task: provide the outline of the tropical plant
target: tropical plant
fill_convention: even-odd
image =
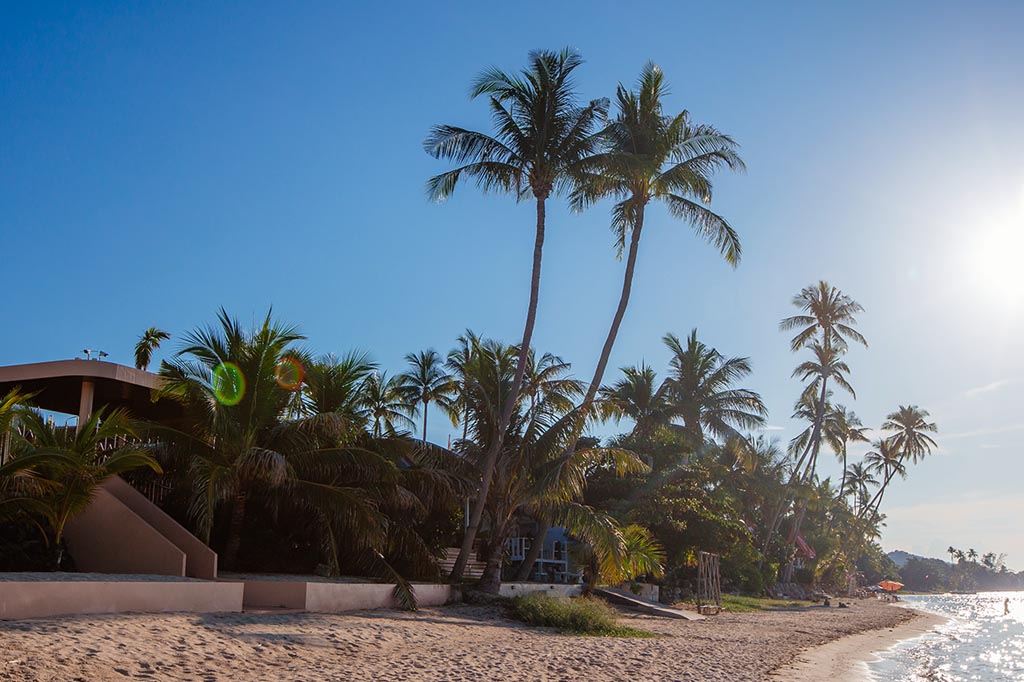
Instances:
[[[620,298],[593,377],[584,399],[587,407],[597,395],[622,321],[629,303],[646,208],[652,202],[662,202],[673,217],[689,223],[699,236],[715,245],[729,264],[735,267],[740,259],[741,249],[738,235],[725,218],[710,210],[714,174],[722,169],[743,170],[744,165],[736,150],[738,146],[731,138],[711,126],[692,122],[687,110],[673,116],[664,114],[662,99],[669,93],[661,69],[651,62],[643,67],[635,92],[620,83],[617,89],[618,114],[601,133],[602,150],[582,163],[572,198],[573,206],[581,210],[606,197],[615,198],[611,225],[619,258],[629,244]]]
[[[753,430],[764,425],[767,411],[759,395],[750,389],[734,388],[735,384],[749,375],[751,368],[748,358],[726,358],[715,349],[705,345],[697,339],[697,330],[693,329],[684,346],[675,334],[668,334],[662,339],[672,354],[669,377],[666,381],[668,399],[672,405],[673,415],[682,421],[685,432],[690,436],[693,448],[698,452],[704,447],[706,431],[721,439],[742,438],[738,429]]]
[[[378,438],[402,435],[416,427],[412,419],[413,405],[409,402],[408,393],[401,378],[397,376],[389,378],[386,372],[373,371],[363,383],[363,404],[367,411],[373,437]]]
[[[452,582],[460,580],[474,543],[505,434],[510,424],[526,370],[536,317],[546,221],[546,202],[551,196],[568,188],[579,164],[596,150],[599,142],[593,127],[607,113],[607,100],[595,100],[586,105],[579,105],[572,74],[583,62],[577,53],[567,49],[558,52],[538,51],[529,53],[529,67],[514,75],[495,68],[484,70],[471,87],[471,97],[488,96],[496,133],[490,135],[448,125],[434,126],[423,146],[432,157],[454,161],[458,167],[429,179],[427,186],[429,196],[437,201],[449,198],[463,177],[473,180],[484,191],[511,193],[518,201],[532,194],[537,209],[529,303],[512,388],[504,397],[490,447],[481,464],[479,493],[473,506],[458,557],[451,574]]]
[[[422,440],[426,443],[427,433],[427,414],[430,402],[434,402],[451,418],[453,425],[457,424],[458,416],[452,397],[455,387],[452,377],[445,372],[444,365],[440,355],[433,349],[416,353],[411,353],[404,356],[411,369],[398,376],[411,403],[422,407],[423,422],[422,427]]]
[[[489,530],[483,549],[487,564],[479,586],[486,591],[498,591],[505,545],[517,516],[549,519],[596,548],[600,555],[619,561],[623,536],[614,521],[580,502],[588,471],[595,466],[608,466],[620,474],[646,470],[646,466],[630,453],[614,449],[586,448],[575,451],[568,448],[584,416],[581,409],[572,405],[581,392],[579,383],[565,376],[570,366],[556,356],[530,353],[526,382],[531,391],[521,392],[495,468],[494,480],[485,506]],[[455,446],[469,461],[479,468],[490,446],[503,397],[512,387],[517,349],[491,341],[482,341],[466,371],[471,389],[466,398],[470,436]]]
[[[600,394],[601,402],[606,417],[612,417],[616,419],[628,418],[635,423],[631,434],[643,441],[650,440],[658,430],[669,425],[673,416],[672,408],[667,395],[667,382],[658,386],[656,372],[644,362],[637,366],[621,368],[623,377],[611,385],[602,389]]]
[[[33,507],[42,513],[49,531],[50,540],[60,548],[68,522],[89,505],[98,487],[109,478],[143,467],[160,472],[160,466],[146,447],[137,442],[137,429],[124,410],[107,411],[101,408],[95,411],[77,428],[56,426],[36,411],[25,411],[19,418],[27,437],[19,439],[11,465],[23,464],[33,467],[43,481],[32,497],[38,502]]]
[[[824,436],[841,463],[843,472],[839,490],[841,494],[845,496],[847,492],[846,480],[848,472],[848,444],[852,442],[870,442],[866,434],[867,429],[856,414],[842,405],[831,405],[824,430]]]
[[[162,342],[170,339],[170,334],[155,327],[151,327],[144,331],[136,345],[134,351],[136,368],[142,370],[147,370],[151,362],[154,351],[158,349]]]

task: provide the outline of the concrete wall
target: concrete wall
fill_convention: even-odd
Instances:
[[[102,614],[130,612],[238,612],[242,610],[243,586],[238,583],[196,582],[180,582],[74,581],[64,582],[42,581],[36,582],[0,581],[0,620],[44,617],[61,615]]]
[[[243,603],[245,608],[281,608],[306,610],[306,603],[307,583],[298,581],[253,580],[245,579],[244,584],[244,594]]]
[[[68,548],[79,572],[86,572],[186,576],[186,554],[103,487],[96,490],[93,500],[87,508],[68,523],[65,533]]]
[[[307,584],[305,609],[310,612],[331,613],[358,610],[384,608],[399,608],[393,596],[394,585],[385,584],[356,584],[311,582]],[[414,584],[414,590],[418,605],[422,607],[443,605],[448,601],[450,594],[450,586],[433,584]]]
[[[543,592],[552,596],[565,597],[570,597],[579,596],[582,592],[581,586],[577,584],[556,584],[524,582],[522,583],[502,583],[499,592],[500,596],[510,597],[537,592]]]
[[[103,488],[110,493],[184,553],[186,557],[185,576],[213,581],[217,576],[217,554],[143,495],[119,477],[114,477],[103,483]]]

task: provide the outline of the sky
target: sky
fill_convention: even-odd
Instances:
[[[512,342],[522,334],[533,240],[533,207],[465,187],[443,206],[427,201],[423,183],[449,167],[422,152],[429,126],[441,123],[488,129],[486,104],[468,99],[469,81],[484,67],[520,68],[531,49],[571,46],[587,60],[576,79],[583,98],[611,97],[618,83],[632,84],[648,59],[660,64],[672,89],[665,106],[714,125],[739,141],[748,172],[717,178],[713,207],[741,233],[744,260],[735,270],[660,207],[649,209],[630,306],[611,361],[612,369],[644,360],[663,372],[669,357],[660,337],[692,330],[727,356],[749,356],[755,369],[746,386],[761,392],[771,412],[768,434],[784,443],[801,428],[788,418],[801,386],[789,375],[800,360],[777,327],[799,289],[825,278],[865,306],[858,323],[871,346],[849,352],[854,397],[837,396],[874,428],[902,403],[927,408],[939,426],[938,449],[886,494],[883,546],[941,558],[947,545],[1006,554],[1009,566],[1024,570],[1022,415],[1024,307],[1024,80],[1024,5],[1017,3],[653,3],[625,17],[620,3],[79,3],[36,2],[0,6],[0,243],[5,290],[0,365],[73,358],[84,348],[103,349],[111,361],[130,364],[137,335],[153,324],[175,336],[212,321],[219,306],[245,321],[273,313],[299,326],[317,352],[364,350],[390,371],[401,371],[405,353],[432,347],[445,352],[464,329]],[[590,378],[617,301],[624,263],[615,258],[606,203],[578,215],[551,201],[535,345],[571,360],[580,377]],[[445,443],[452,429],[433,413],[428,437]],[[839,466],[828,460],[821,474],[838,476]],[[603,436],[630,428],[606,424]],[[175,352],[174,337],[156,357]]]

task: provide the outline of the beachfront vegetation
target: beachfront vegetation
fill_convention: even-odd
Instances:
[[[536,592],[515,597],[510,604],[510,613],[514,618],[530,625],[555,628],[561,634],[622,637],[655,637],[653,633],[639,629],[621,625],[617,623],[618,613],[605,602],[593,597],[582,597],[571,599],[551,597],[541,592]]]
[[[856,324],[863,306],[826,280],[806,287],[792,300],[799,312],[779,323],[798,359],[793,417],[805,426],[785,447],[764,436],[768,414],[760,395],[748,385],[753,364],[730,342],[668,332],[662,339],[671,356],[664,369],[639,363],[606,380],[606,368],[629,304],[647,209],[665,209],[736,266],[742,253],[738,232],[710,206],[716,174],[744,169],[737,142],[711,125],[695,122],[687,111],[667,112],[665,75],[652,63],[643,68],[635,89],[617,87],[615,115],[608,117],[608,99],[583,100],[574,83],[581,57],[567,50],[533,52],[521,72],[487,69],[472,83],[471,96],[485,99],[494,125],[490,134],[449,125],[434,126],[423,145],[428,153],[455,166],[427,181],[430,198],[445,201],[464,180],[535,205],[529,298],[522,336],[509,343],[466,331],[446,356],[432,349],[407,354],[405,367],[389,375],[366,353],[314,356],[297,328],[276,320],[270,312],[249,330],[222,310],[215,323],[181,335],[178,350],[161,363],[159,398],[180,402],[184,416],[179,423],[129,428],[126,415],[96,413],[73,440],[39,450],[59,437],[16,393],[0,404],[0,430],[22,447],[0,470],[0,513],[24,527],[38,524],[58,546],[64,523],[88,501],[87,487],[131,467],[131,481],[152,491],[162,506],[218,551],[225,569],[370,574],[401,582],[400,576],[438,579],[438,560],[449,546],[460,547],[450,579],[458,583],[470,558],[485,561],[480,587],[495,592],[503,579],[529,576],[551,526],[567,529],[588,588],[603,581],[661,581],[670,600],[693,592],[698,552],[718,553],[724,588],[762,594],[781,581],[834,589],[898,575],[879,547],[884,495],[936,447],[928,412],[905,404],[887,416],[869,452],[856,456],[869,431],[859,417],[836,399],[856,399],[848,352],[851,344],[868,347]],[[589,384],[575,378],[569,361],[533,346],[548,204],[561,196],[574,211],[608,201],[618,256],[627,255],[618,303]],[[90,468],[80,491],[42,456],[76,457]],[[168,334],[155,327],[144,332],[136,347],[136,366],[145,369]],[[510,566],[505,541],[529,527],[533,542],[524,562]],[[447,417],[455,432],[448,448],[427,442],[428,418]],[[119,438],[127,450],[123,469],[97,457],[100,445]],[[819,475],[824,448],[843,468],[836,481]],[[626,429],[603,442],[588,434],[611,419]],[[73,502],[60,510],[51,502],[60,490]]]

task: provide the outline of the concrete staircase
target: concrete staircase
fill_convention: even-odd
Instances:
[[[667,606],[660,603],[641,598],[626,591],[615,588],[594,588],[594,594],[601,597],[614,604],[649,615],[688,620],[704,620],[705,616],[688,611]]]
[[[475,554],[467,563],[464,573],[464,578],[469,579],[478,579],[482,576],[486,566],[484,562],[480,561]],[[450,547],[445,550],[446,554],[440,563],[440,568],[442,576],[449,576],[461,549],[457,547]]]

